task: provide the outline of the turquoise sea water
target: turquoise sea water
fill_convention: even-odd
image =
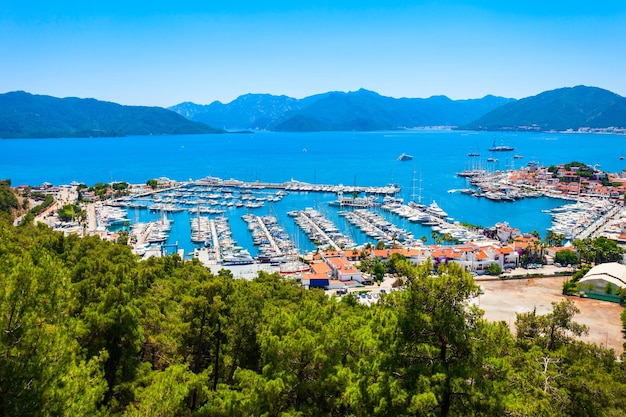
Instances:
[[[532,160],[544,165],[582,161],[613,173],[626,169],[626,160],[619,160],[626,147],[626,137],[620,135],[472,132],[441,130],[412,130],[407,131],[377,132],[256,133],[246,134],[154,136],[141,136],[118,138],[0,140],[0,178],[12,180],[13,185],[37,185],[46,181],[59,185],[77,181],[91,185],[97,182],[121,181],[144,183],[149,179],[162,176],[178,180],[196,179],[208,176],[247,181],[284,182],[293,179],[309,183],[375,186],[395,183],[403,187],[400,196],[408,200],[415,194],[426,204],[434,200],[455,219],[485,226],[505,221],[524,231],[537,230],[544,234],[551,218],[540,210],[562,205],[563,201],[544,198],[523,200],[512,203],[498,202],[468,196],[452,191],[467,187],[465,180],[456,176],[457,172],[479,165],[490,170],[517,168]],[[291,193],[281,201],[253,211],[259,214],[274,213],[305,251],[312,247],[286,215],[287,211],[309,207],[320,209],[359,243],[365,242],[365,236],[347,226],[343,226],[336,209],[326,204],[337,197],[331,194]],[[227,210],[235,238],[244,246],[251,246],[251,240],[241,216],[246,208]],[[188,213],[175,214],[175,227],[170,238],[190,252]],[[415,236],[430,235],[430,229],[395,218],[399,224],[413,231]],[[515,146],[515,151],[492,153],[487,151],[494,143]],[[128,217],[148,220],[155,215],[141,209]],[[412,161],[399,162],[396,158],[403,152],[414,156]],[[468,152],[479,152],[480,157],[467,157]],[[498,162],[486,162],[488,157],[498,158]],[[512,155],[523,155],[523,159],[514,159]]]

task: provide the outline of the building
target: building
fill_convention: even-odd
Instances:
[[[331,273],[331,269],[325,262],[317,260],[310,263],[311,271],[310,273],[303,273],[302,278],[302,285],[311,288],[328,288],[330,284]]]
[[[592,268],[579,282],[581,290],[590,297],[604,299],[610,301],[620,302],[620,298],[617,295],[619,289],[626,288],[626,265],[614,262],[597,265]]]

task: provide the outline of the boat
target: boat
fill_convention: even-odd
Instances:
[[[232,254],[223,256],[222,261],[222,265],[245,265],[254,263],[254,259],[248,254]]]
[[[496,145],[495,141],[495,139],[491,148],[489,148],[489,151],[493,152],[512,151],[516,148],[506,145]]]
[[[282,263],[279,270],[280,274],[286,275],[291,274],[296,274],[310,271],[311,267],[307,264],[299,261],[292,261],[290,262]]]
[[[437,217],[444,218],[448,216],[448,214],[439,207],[437,203],[433,199],[433,201],[426,209],[427,212]]]
[[[491,158],[491,157],[487,159],[487,162],[496,162],[499,160],[495,158]]]
[[[480,156],[481,155],[477,152],[471,152],[467,154],[467,156],[474,157]]]
[[[517,154],[512,158],[517,159],[521,159],[524,157],[521,155],[517,155]]]
[[[473,170],[467,170],[457,173],[457,176],[461,177],[468,178],[476,177],[484,175],[487,171],[480,169],[477,169]]]
[[[413,156],[403,153],[396,159],[399,161],[408,161],[413,159]]]

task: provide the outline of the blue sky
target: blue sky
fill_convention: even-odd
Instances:
[[[366,1],[245,1],[241,0],[171,1],[51,1],[1,0],[0,13],[0,93],[19,90],[62,97],[88,97],[132,105],[170,106],[187,100],[204,105],[216,100],[228,103],[244,93],[282,94],[299,98],[328,91],[353,91],[363,87],[391,97],[428,97],[442,94],[454,99],[478,98],[488,94],[521,98],[556,88],[581,84],[601,87],[626,97],[626,2],[573,0],[566,2],[528,1]]]

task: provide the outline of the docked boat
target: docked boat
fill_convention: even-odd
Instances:
[[[426,211],[431,214],[437,217],[444,218],[448,216],[448,215],[445,211],[440,208],[436,202],[437,201],[433,201],[427,208]]]
[[[346,207],[367,208],[375,206],[376,202],[374,198],[370,197],[344,197],[343,193],[339,191],[337,200],[327,203],[332,206],[341,207]]]
[[[296,274],[310,271],[311,267],[307,264],[299,261],[291,261],[293,262],[288,262],[281,265],[279,270],[280,274],[287,275],[292,274]]]
[[[486,174],[486,171],[482,169],[474,169],[472,170],[467,170],[457,173],[457,176],[467,178],[477,177]]]
[[[222,265],[243,265],[250,264],[254,263],[254,260],[247,250],[243,249],[233,253],[224,255],[222,258]]]
[[[413,159],[413,156],[403,153],[397,158],[399,162],[400,161],[408,161]]]

